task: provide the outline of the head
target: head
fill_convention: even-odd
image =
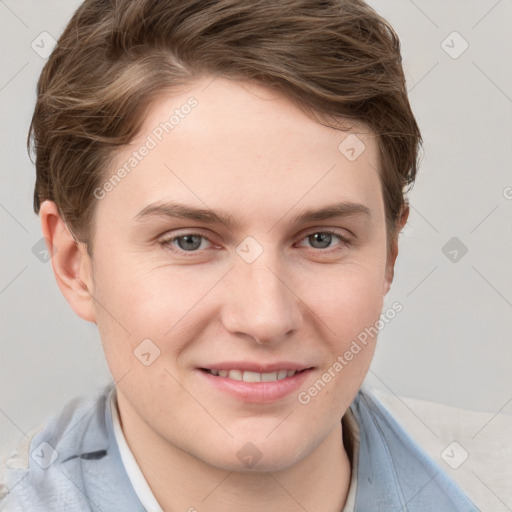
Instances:
[[[54,254],[52,262],[59,287],[77,315],[97,325],[126,419],[143,425],[170,444],[209,464],[231,470],[247,468],[236,454],[249,441],[264,455],[255,469],[282,469],[307,456],[328,437],[355,396],[369,368],[377,336],[367,343],[338,371],[334,367],[360,333],[377,322],[392,280],[399,234],[409,215],[406,193],[414,181],[421,137],[407,98],[398,38],[389,25],[361,0],[230,2],[123,0],[86,0],[71,19],[41,74],[29,138],[35,148],[37,178],[33,203]],[[243,365],[264,373],[295,367],[304,370],[284,396],[240,396],[224,389],[210,372]],[[327,371],[333,378],[309,400],[299,400]],[[311,214],[344,202],[341,215]],[[187,208],[199,210],[178,218]]]

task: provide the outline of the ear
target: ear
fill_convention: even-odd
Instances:
[[[395,232],[391,241],[387,257],[385,274],[385,278],[383,284],[383,294],[385,295],[389,292],[394,276],[394,269],[395,263],[398,253],[398,241],[399,235],[406,223],[410,212],[409,204],[406,202],[397,221]]]
[[[76,241],[58,211],[56,204],[52,201],[47,200],[42,203],[39,212],[43,234],[48,249],[57,283],[62,293],[76,314],[85,320],[96,323],[96,316],[93,296],[92,263],[84,243]]]

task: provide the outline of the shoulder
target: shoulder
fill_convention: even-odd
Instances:
[[[106,398],[110,391],[109,385],[92,396],[79,396],[67,402],[60,412],[51,416],[44,422],[29,432],[15,449],[9,454],[4,454],[1,459],[0,490],[0,510],[49,510],[49,503],[79,503],[84,501],[78,488],[71,483],[72,474],[65,471],[63,463],[78,457],[85,453],[103,448],[106,444],[107,431],[105,424],[105,412]]]
[[[383,411],[396,422],[406,435],[451,479],[460,487],[476,506],[483,510],[507,510],[512,501],[512,493],[510,483],[512,479],[512,416],[471,411],[434,402],[399,396],[373,389],[363,391],[367,401],[374,410]]]

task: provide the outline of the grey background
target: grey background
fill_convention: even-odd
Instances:
[[[399,300],[405,309],[382,330],[368,382],[388,392],[491,413],[512,412],[512,268],[512,193],[512,117],[511,0],[372,0],[370,5],[391,22],[401,39],[410,99],[425,141],[423,159],[416,184],[410,194],[412,212],[401,239],[394,281],[384,309]],[[71,398],[97,390],[110,380],[96,328],[75,315],[59,291],[49,262],[42,262],[32,253],[42,237],[38,218],[31,210],[35,172],[26,152],[26,138],[35,99],[36,82],[45,60],[30,46],[44,30],[57,39],[80,1],[72,0],[0,0],[1,47],[0,88],[1,135],[0,142],[0,214],[1,236],[0,301],[1,328],[0,347],[0,452],[12,444]],[[467,253],[454,262],[441,250],[453,236],[467,247]],[[470,46],[460,55],[464,42],[458,35],[447,37],[455,30]]]

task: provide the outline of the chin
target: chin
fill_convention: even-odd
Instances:
[[[202,460],[210,465],[226,471],[250,473],[276,472],[288,469],[310,453],[315,447],[304,444],[304,434],[298,440],[284,435],[279,436],[275,433],[266,439],[264,434],[258,437],[262,440],[250,441],[251,437],[247,435],[238,437],[229,443],[222,452],[210,453]],[[221,448],[217,442],[214,447]],[[269,438],[275,434],[274,440]]]

